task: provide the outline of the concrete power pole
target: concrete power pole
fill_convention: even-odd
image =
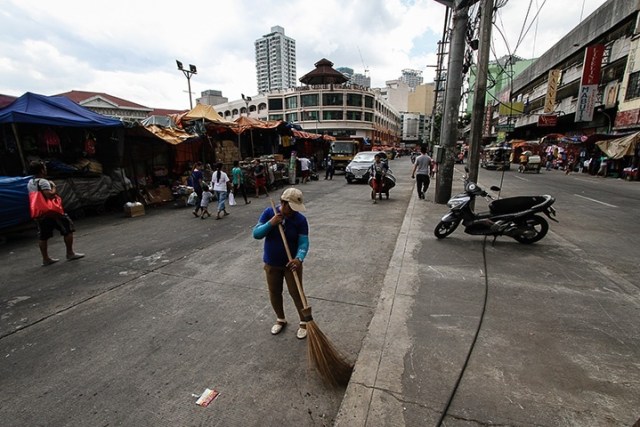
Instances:
[[[480,156],[480,152],[485,114],[487,80],[491,38],[493,7],[495,0],[484,0],[482,5],[480,27],[480,40],[478,54],[478,59],[476,84],[474,90],[474,98],[471,122],[471,139],[469,149],[468,163],[469,171],[469,179],[474,182],[478,182],[478,177]]]
[[[435,203],[445,204],[451,196],[455,158],[455,144],[457,139],[459,110],[463,78],[462,68],[465,50],[465,38],[468,22],[468,1],[456,1],[453,16],[453,29],[450,48],[443,115],[441,125],[440,146],[444,153],[441,164],[439,162],[436,183]],[[459,7],[462,2],[463,7]]]

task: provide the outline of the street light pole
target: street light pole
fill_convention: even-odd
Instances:
[[[183,64],[181,61],[177,60],[176,59],[176,63],[179,70],[182,71],[187,79],[188,83],[188,88],[190,105],[190,109],[193,109],[192,98],[192,94],[191,90],[190,79],[193,74],[197,74],[197,70],[195,65],[189,64],[189,68],[188,70],[183,68]]]

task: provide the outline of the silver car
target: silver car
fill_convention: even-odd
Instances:
[[[359,181],[368,182],[369,176],[369,169],[374,162],[376,153],[382,156],[382,161],[387,161],[386,153],[382,151],[363,151],[357,153],[351,162],[347,166],[345,170],[345,177],[348,183],[351,183],[355,181]]]

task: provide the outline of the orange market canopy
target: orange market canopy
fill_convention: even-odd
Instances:
[[[283,122],[279,120],[275,121],[264,121],[249,117],[242,116],[237,119],[233,122],[237,125],[233,130],[236,134],[241,134],[248,130],[259,129],[276,129]]]
[[[231,127],[235,127],[236,123],[232,121],[228,121],[218,114],[212,105],[198,104],[194,108],[184,115],[181,119],[185,121],[203,120],[211,123],[221,125],[225,125]]]
[[[192,138],[196,138],[199,136],[190,134],[183,130],[178,128],[172,127],[164,127],[156,125],[148,125],[143,127],[143,129],[157,137],[172,145],[177,145],[182,143]]]
[[[611,159],[620,159],[626,156],[633,156],[637,145],[640,140],[640,131],[617,139],[599,141],[595,143],[600,149],[604,153]]]

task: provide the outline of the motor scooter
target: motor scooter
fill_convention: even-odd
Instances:
[[[499,199],[490,195],[475,183],[468,180],[468,176],[466,173],[463,179],[465,183],[464,192],[454,196],[446,203],[450,210],[439,222],[434,231],[435,236],[439,239],[443,239],[455,231],[461,222],[465,228],[464,232],[473,235],[483,235],[494,236],[494,240],[499,236],[506,235],[523,244],[530,244],[540,240],[548,233],[549,223],[538,213],[544,213],[551,221],[558,222],[554,217],[556,212],[552,205],[556,200],[551,195],[531,196],[521,196]],[[471,207],[473,202],[478,195],[489,202],[489,212],[475,213]],[[499,192],[501,187],[493,186],[489,189],[495,192]],[[468,174],[468,168],[465,169]]]

